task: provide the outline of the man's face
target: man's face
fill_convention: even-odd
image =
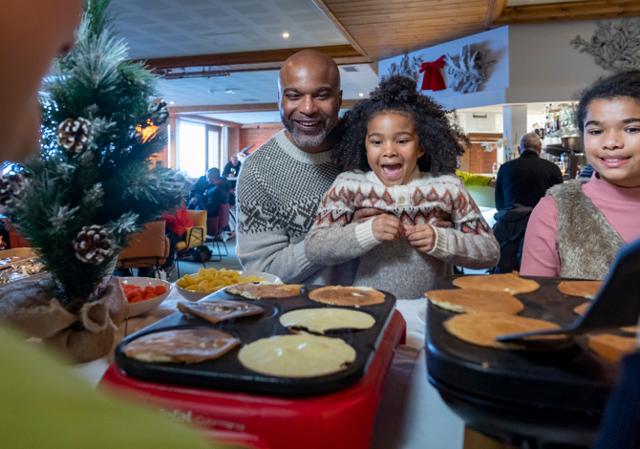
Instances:
[[[330,132],[338,122],[338,114],[341,103],[341,92],[339,86],[339,78],[326,68],[303,64],[298,64],[283,68],[280,76],[279,107],[282,122],[294,143],[302,150],[310,152],[324,151],[326,146],[325,141]]]
[[[3,141],[0,147],[0,161],[7,160],[17,161],[23,159],[36,150],[39,133],[40,113],[37,98],[38,89],[42,78],[50,66],[53,57],[62,53],[72,46],[74,39],[73,32],[79,21],[83,5],[83,0],[36,0],[28,2],[21,0],[3,0],[0,18],[0,60],[5,62],[0,73],[0,96],[2,103],[0,110],[0,135]]]

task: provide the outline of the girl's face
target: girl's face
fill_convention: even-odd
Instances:
[[[386,186],[406,184],[410,179],[418,160],[424,153],[420,146],[419,139],[413,120],[409,115],[399,112],[381,112],[372,117],[368,123],[365,143],[368,163],[371,169]]]
[[[640,101],[630,97],[618,97],[610,99],[595,99],[588,106],[584,129],[584,141],[587,158],[601,178],[615,185],[626,187],[640,187]]]

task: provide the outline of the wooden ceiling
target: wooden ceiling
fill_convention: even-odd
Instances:
[[[498,25],[535,22],[615,18],[640,15],[640,0],[595,0],[509,6],[506,0],[314,0],[312,1],[331,18],[356,50],[374,60],[397,55],[413,50],[426,47],[482,31]]]

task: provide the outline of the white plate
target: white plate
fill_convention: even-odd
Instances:
[[[215,290],[211,292],[193,292],[185,289],[176,284],[175,286],[179,294],[189,301],[198,301],[203,298],[229,286],[234,284],[226,285]],[[246,271],[239,271],[240,275],[244,277],[249,276],[253,276],[258,277],[264,279],[259,283],[267,283],[282,284],[282,280],[278,277],[272,274],[264,272]]]
[[[424,308],[422,308],[418,311],[417,316],[418,320],[423,324],[426,325],[426,307]]]
[[[170,293],[172,286],[169,282],[157,278],[141,277],[118,277],[120,283],[124,285],[134,285],[143,288],[149,286],[154,286],[163,285],[166,289],[165,293],[136,303],[127,303],[126,318],[137,316],[149,312],[159,305]]]

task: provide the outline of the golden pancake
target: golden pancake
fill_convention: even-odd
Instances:
[[[558,328],[559,326],[550,322],[514,315],[482,313],[475,314],[464,314],[455,316],[444,322],[445,329],[451,334],[464,341],[475,345],[501,349],[526,349],[525,344],[511,343],[502,343],[497,341],[496,337],[508,334]],[[546,336],[529,339],[530,341],[541,342],[549,341],[550,342],[567,340],[565,336]]]
[[[533,280],[521,278],[519,275],[512,273],[507,273],[503,274],[480,275],[462,276],[453,280],[453,285],[460,288],[471,289],[476,289],[490,291],[506,292],[513,295],[521,293],[529,293],[539,289],[539,284]]]
[[[585,303],[581,304],[573,309],[574,313],[575,313],[578,315],[583,316],[589,308],[591,305],[590,301]]]
[[[608,361],[614,363],[618,363],[622,357],[636,350],[638,343],[636,337],[626,337],[610,334],[601,334],[597,335],[589,336],[588,343],[589,348],[598,355]]]
[[[243,283],[227,287],[226,290],[228,293],[244,297],[250,299],[282,299],[300,296],[302,285],[298,284],[265,284]]]
[[[557,286],[559,291],[567,295],[584,297],[590,299],[594,298],[598,290],[602,286],[602,281],[561,281]]]
[[[369,329],[375,324],[375,320],[370,314],[354,310],[335,308],[308,308],[290,311],[282,315],[279,320],[282,325],[289,328],[303,328],[311,332],[319,333],[323,333],[329,330],[342,329]]]
[[[640,333],[640,326],[628,326],[624,327],[621,327],[620,329],[628,333]]]
[[[262,314],[265,313],[263,309],[257,305],[241,301],[216,300],[214,301],[192,303],[178,303],[178,308],[184,315],[197,317],[215,324],[219,322],[231,319]]]
[[[505,292],[489,292],[484,290],[470,289],[454,289],[452,290],[432,290],[425,293],[425,296],[435,305],[446,310],[459,313],[495,313],[516,314],[524,309],[524,305],[516,298],[510,294]]]
[[[144,362],[157,363],[197,363],[208,360],[212,360],[220,357],[239,344],[239,340],[224,332],[210,328],[196,328],[194,329],[180,329],[157,332],[148,334],[134,340],[124,347],[124,352],[127,357],[133,358]]]
[[[321,287],[310,292],[308,296],[311,300],[325,304],[345,306],[352,306],[356,307],[380,304],[384,303],[385,294],[375,289],[368,287],[355,287],[333,286]]]
[[[341,339],[301,333],[294,335],[279,335],[258,340],[243,347],[238,354],[239,361],[248,369],[262,374],[281,377],[302,378],[322,376],[336,373],[344,370],[356,357],[356,350]]]

